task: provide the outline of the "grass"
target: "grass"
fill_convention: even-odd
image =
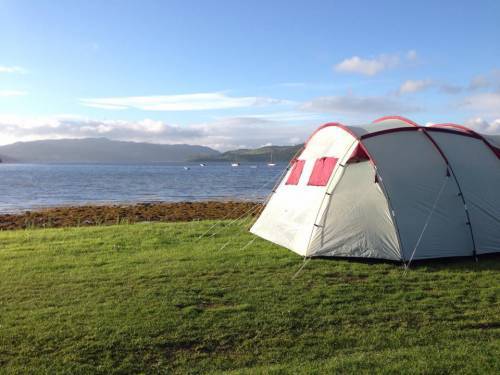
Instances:
[[[475,263],[470,260],[430,262],[413,268],[405,277],[399,265],[381,263],[372,264],[340,260],[312,260],[294,280],[294,275],[303,261],[296,254],[259,239],[244,248],[253,237],[239,227],[233,226],[211,238],[195,239],[213,224],[208,221],[194,223],[165,223],[0,232],[0,373],[126,374],[130,373],[229,374],[400,373],[500,373],[500,257],[491,257]]]

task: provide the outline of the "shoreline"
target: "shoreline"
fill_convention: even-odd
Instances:
[[[67,206],[44,208],[17,213],[8,213],[0,214],[0,230],[9,230],[33,228],[52,228],[109,225],[125,223],[152,222],[173,222],[207,220],[236,219],[240,217],[257,215],[263,206],[262,202],[240,201],[186,201],[184,202],[169,202],[126,204]]]

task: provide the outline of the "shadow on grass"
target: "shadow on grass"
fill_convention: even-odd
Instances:
[[[462,257],[452,257],[418,260],[414,260],[411,262],[410,269],[426,268],[432,272],[440,271],[446,269],[449,271],[459,271],[461,272],[465,270],[474,271],[495,270],[500,272],[500,252],[495,253],[478,255],[477,262],[472,256]],[[332,257],[318,256],[311,259],[319,259],[331,261],[336,261],[341,260],[354,263],[371,265],[386,264],[403,267],[404,262],[391,260],[371,258],[343,257]]]

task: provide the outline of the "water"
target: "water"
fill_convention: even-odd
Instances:
[[[183,201],[233,199],[254,200],[264,200],[287,165],[283,163],[269,168],[265,163],[255,164],[243,164],[238,167],[231,167],[229,163],[211,163],[204,167],[194,163],[176,164],[124,165],[66,164],[0,164],[0,213],[15,212],[39,208],[70,205],[132,203],[166,201]]]

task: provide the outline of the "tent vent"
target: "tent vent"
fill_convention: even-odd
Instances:
[[[333,157],[323,157],[316,160],[313,170],[309,179],[308,185],[313,186],[326,186],[335,167],[337,163],[338,159]]]
[[[300,179],[305,162],[305,160],[297,160],[299,159],[295,160],[291,171],[289,176],[286,182],[286,185],[297,185]]]

